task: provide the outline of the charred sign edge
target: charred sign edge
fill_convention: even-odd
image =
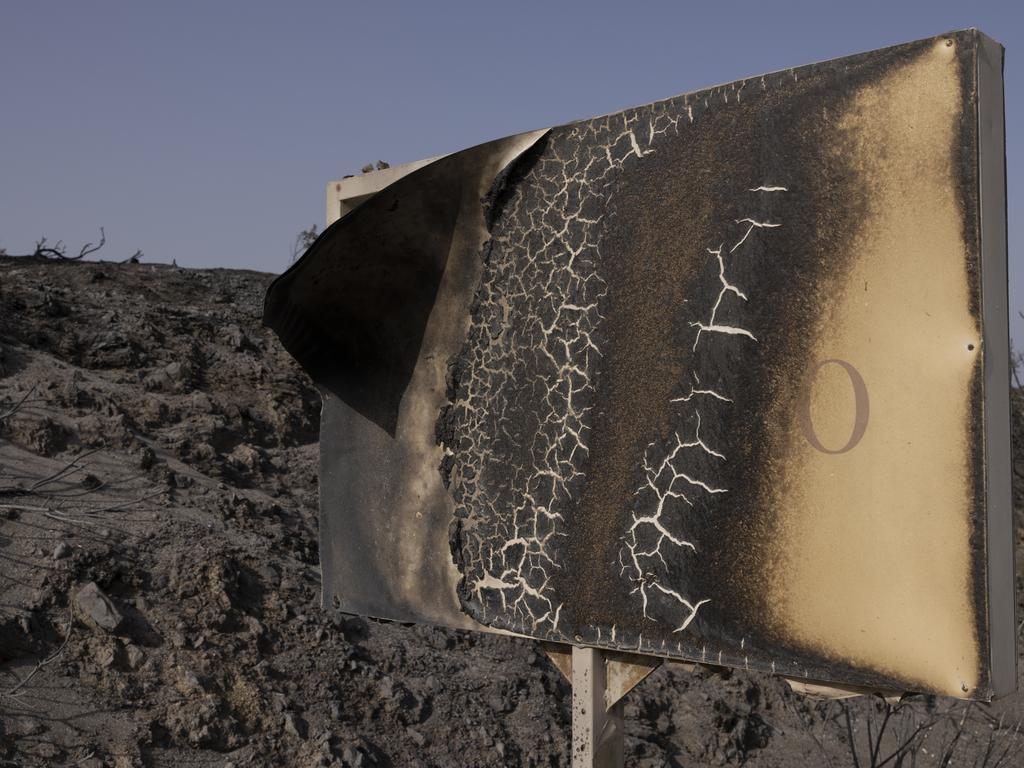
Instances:
[[[1014,529],[1011,491],[1007,250],[1004,89],[1003,84],[1003,46],[976,29],[977,122],[980,236],[982,265],[981,306],[983,340],[984,484],[987,530],[987,612],[989,638],[990,692],[993,696],[1005,695],[1016,690],[1016,624],[1014,590]]]
[[[366,228],[368,221],[379,227],[389,198],[450,180],[471,181],[481,178],[485,165],[512,142],[534,136],[531,146],[550,129],[518,133],[481,143],[441,157],[418,168],[376,192],[325,229],[301,256],[270,284],[264,298],[262,323],[276,333],[285,348],[314,380],[321,391],[330,391],[366,415],[353,401],[366,393],[339,384],[339,378],[348,371],[338,363],[339,352],[337,340],[321,321],[322,300],[316,307],[297,298],[303,286],[316,283],[315,270],[331,258],[331,249],[339,238],[347,238],[351,229]],[[448,234],[447,249],[451,249],[452,239],[460,226],[460,191],[445,188],[444,197],[453,208],[453,220],[438,230]],[[411,365],[398,392],[394,410],[385,420],[374,419],[394,437],[398,404],[411,378],[416,359],[405,360]],[[412,330],[419,331],[415,347],[422,343],[422,335],[429,321],[431,309],[423,314]],[[434,268],[437,280],[431,302],[436,302],[436,292],[445,271],[445,262],[429,266]],[[507,177],[508,169],[502,167],[495,176],[501,179]],[[494,185],[495,179],[488,179],[483,185],[486,191]],[[482,201],[486,217],[490,202]],[[388,212],[397,205],[397,199]]]
[[[306,362],[330,351],[330,341],[312,321],[317,312],[317,305],[297,306],[291,287],[311,280],[310,272],[330,257],[331,237],[342,234],[347,226],[361,218],[379,219],[390,198],[416,184],[428,184],[454,168],[460,171],[463,184],[457,191],[454,231],[463,233],[464,244],[448,246],[461,251],[467,259],[479,260],[488,243],[483,221],[487,209],[499,193],[510,171],[537,142],[542,142],[548,131],[543,129],[510,135],[448,155],[413,171],[380,190],[325,230],[299,261],[272,283],[264,303],[264,324],[276,332],[283,344],[315,381],[322,398],[319,509],[322,588],[321,605],[324,609],[392,621],[423,623],[457,629],[509,633],[476,623],[469,614],[460,610],[454,584],[449,596],[447,583],[428,584],[417,597],[403,592],[398,579],[377,579],[374,599],[352,599],[352,594],[341,588],[340,575],[329,541],[336,541],[342,531],[349,540],[367,531],[367,512],[344,512],[333,491],[331,475],[337,463],[337,449],[324,451],[324,446],[347,442],[334,437],[340,428],[366,429],[368,433],[387,433],[386,440],[393,443],[396,437],[339,396],[321,379],[322,370]],[[366,564],[384,577],[390,565],[381,548],[371,543],[347,543],[346,555],[366,555]],[[444,549],[426,548],[436,560],[443,560],[455,570]],[[445,274],[459,264],[447,261],[437,290],[445,291]],[[465,313],[476,288],[470,284],[464,301],[457,304]],[[447,541],[450,510],[435,510],[449,513],[438,529]],[[414,367],[414,372],[424,364],[422,349]],[[443,401],[444,387],[432,390]],[[428,317],[424,331],[429,331],[433,321]],[[346,516],[351,526],[342,524]],[[462,281],[473,279],[463,274]]]

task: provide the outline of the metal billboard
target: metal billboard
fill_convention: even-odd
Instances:
[[[914,690],[985,700],[1016,686],[1010,482],[1002,48],[974,29],[748,79],[584,121],[502,139],[439,159],[398,180],[337,221],[268,292],[264,318],[322,388],[321,547],[325,604],[355,614],[525,635],[544,640],[739,667],[871,689]]]

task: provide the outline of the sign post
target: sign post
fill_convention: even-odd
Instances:
[[[605,653],[598,649],[573,646],[572,654],[572,768],[622,768],[624,760],[624,736],[623,703],[621,699],[609,705],[606,700],[608,683]]]
[[[573,768],[586,768],[622,765],[624,725],[623,718],[623,697],[662,664],[661,659],[607,651],[599,649],[542,642],[542,647],[555,666],[572,685],[572,726]],[[683,665],[691,669],[693,665]]]

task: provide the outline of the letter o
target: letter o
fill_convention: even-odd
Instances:
[[[866,431],[869,419],[870,407],[867,389],[863,378],[854,366],[844,360],[836,359],[828,359],[821,362],[816,366],[808,383],[801,404],[801,419],[804,435],[810,445],[820,452],[833,455],[845,453],[853,449],[862,439]],[[855,408],[855,418],[852,432],[846,444],[836,450],[825,447],[816,434],[811,415],[811,388],[821,369],[828,364],[836,364],[843,368],[850,380],[854,392]]]

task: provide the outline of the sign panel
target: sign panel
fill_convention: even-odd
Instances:
[[[578,123],[503,139],[442,158],[392,184],[333,225],[267,293],[266,319],[323,390],[321,545],[326,602],[342,610],[768,671],[812,680],[985,699],[1015,686],[1001,47],[972,30],[741,81]]]

